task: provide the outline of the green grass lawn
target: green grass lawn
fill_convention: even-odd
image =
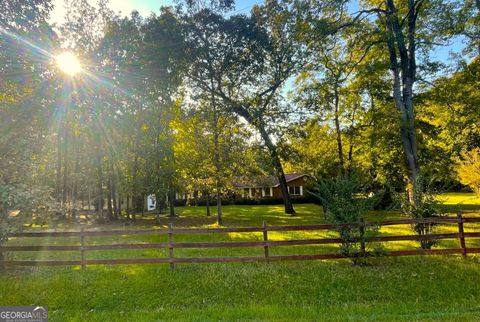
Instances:
[[[443,204],[446,209],[453,212],[461,210],[462,211],[476,211],[480,210],[480,197],[472,193],[445,193],[440,196],[439,199]]]
[[[153,265],[90,266],[81,271],[79,267],[31,268],[5,271],[0,278],[0,305],[48,305],[52,321],[145,321],[160,320],[215,321],[273,320],[280,321],[356,320],[451,321],[480,321],[480,256],[469,255],[466,259],[452,255],[440,256],[372,259],[368,266],[355,266],[348,260],[262,263],[180,264],[173,271],[165,264]],[[264,220],[270,225],[318,224],[324,222],[321,208],[312,204],[296,205],[298,216],[292,217],[283,214],[281,206],[224,206],[225,226],[260,226]],[[169,219],[162,216],[161,226],[165,227],[170,221],[177,227],[215,227],[215,214],[206,218],[204,207],[185,207],[177,209],[180,218]],[[175,256],[210,256],[261,255],[264,249],[258,248],[214,249],[189,249],[175,250]],[[480,216],[480,201],[471,194],[449,194],[441,197],[446,206],[453,210],[464,208],[473,212],[468,216]],[[140,258],[166,256],[166,250],[124,250],[120,251],[88,252],[86,258]],[[227,234],[183,235],[175,236],[176,241],[260,240],[261,234],[253,233],[245,234]],[[166,236],[137,235],[133,236],[88,237],[88,244],[156,242],[165,241]],[[272,247],[271,254],[327,253],[339,251],[336,245]],[[7,253],[9,259],[79,259],[78,254],[70,252]],[[270,232],[268,238],[275,240],[334,236],[335,232]],[[79,243],[78,238],[23,239],[9,240],[10,245],[39,243],[63,245]],[[400,217],[400,213],[383,211],[368,213],[369,221]],[[392,226],[382,228],[381,234],[411,234],[410,226]],[[389,249],[411,249],[419,246],[413,242],[388,243]],[[138,217],[135,227],[153,227],[153,216]],[[104,229],[132,228],[127,222],[101,226]],[[54,228],[61,230],[80,228],[73,224],[58,222]],[[444,240],[438,248],[458,247],[458,240]],[[438,226],[438,231],[456,231],[456,225]],[[480,231],[480,226],[466,225],[466,231]],[[470,242],[472,246],[480,247],[480,240]]]

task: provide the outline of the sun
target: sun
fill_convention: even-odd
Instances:
[[[64,52],[56,56],[56,62],[59,68],[65,73],[69,75],[73,76],[77,74],[82,71],[82,67],[79,60],[78,59],[75,55],[70,52]]]

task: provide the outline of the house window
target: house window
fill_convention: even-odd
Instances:
[[[288,188],[290,195],[294,195],[292,196],[299,195],[303,195],[303,191],[302,186],[289,186]]]
[[[177,200],[183,200],[187,199],[187,195],[183,193],[176,193],[175,196]]]
[[[247,198],[250,197],[250,198],[252,197],[251,192],[251,188],[244,188],[243,191],[243,198]]]
[[[272,188],[270,187],[266,188],[262,188],[262,196],[265,197],[272,197]]]

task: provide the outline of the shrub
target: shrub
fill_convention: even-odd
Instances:
[[[25,222],[28,220],[33,223],[32,219],[37,220],[41,219],[40,214],[44,214],[48,211],[47,207],[47,203],[50,199],[45,197],[41,190],[27,187],[26,185],[14,185],[0,184],[0,245],[4,243],[8,240],[8,235],[13,231],[22,229]],[[0,251],[0,261],[3,260],[3,255]],[[0,271],[3,267],[0,262]]]
[[[465,152],[461,154],[461,158],[457,162],[457,174],[459,179],[461,183],[470,187],[476,194],[480,196],[480,148],[476,148],[472,150]]]
[[[47,216],[55,206],[55,201],[51,198],[49,190],[43,187],[28,187],[25,185],[12,185],[0,184],[0,244],[7,241],[9,233],[16,230],[21,230],[26,222],[40,224],[45,222]]]
[[[335,224],[358,223],[363,221],[362,217],[365,212],[372,209],[378,199],[377,197],[369,197],[361,190],[357,180],[353,177],[347,177],[341,176],[331,180],[321,180],[315,184],[313,190],[309,192],[321,203],[324,208],[326,219],[330,222]],[[342,240],[341,250],[341,254],[352,258],[355,263],[360,263],[362,257],[368,255],[362,247],[372,237],[378,232],[377,228],[371,227],[366,231],[362,230],[357,227],[343,227],[339,226],[338,231]]]
[[[419,219],[443,216],[444,215],[434,192],[429,188],[431,187],[425,185],[422,177],[419,177],[416,185],[415,186],[414,200],[409,200],[407,193],[399,195],[401,209],[404,214],[413,219]],[[433,233],[436,224],[423,224],[421,223],[413,225],[414,232],[420,236],[427,235]],[[436,240],[420,240],[420,247],[423,249],[430,249],[439,242]]]

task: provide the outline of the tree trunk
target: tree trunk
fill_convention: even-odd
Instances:
[[[131,199],[132,197],[132,219],[135,219],[135,213],[139,211],[140,211],[138,200],[138,156],[136,150],[135,153],[133,171],[133,179],[132,177],[133,185],[133,189]]]
[[[198,193],[194,191],[193,193],[194,205],[195,206],[197,207],[198,205],[199,198]]]
[[[72,218],[75,220],[77,216],[77,210],[76,206],[78,194],[78,178],[80,163],[80,157],[78,151],[78,144],[77,142],[76,152],[76,156],[75,173],[73,177],[74,183],[73,181],[72,198]]]
[[[408,46],[407,47],[399,19],[396,15],[396,9],[393,0],[386,0],[386,5],[388,10],[386,14],[387,43],[390,61],[390,68],[394,79],[393,94],[396,107],[400,114],[400,119],[401,139],[406,160],[408,179],[407,189],[410,203],[414,204],[420,190],[417,186],[418,180],[420,173],[415,125],[415,121],[413,99],[413,87],[416,75],[415,47],[415,27],[417,14],[420,5],[415,8],[415,1],[409,0],[409,9],[407,34]]]
[[[103,179],[102,162],[100,154],[100,152],[98,152],[97,161],[97,171],[98,175],[97,182],[97,194],[98,202],[97,200],[98,206],[97,210],[98,212],[98,219],[102,220],[103,218]]]
[[[355,119],[356,113],[358,106],[359,105],[355,104],[351,117],[351,123],[349,131],[349,141],[348,156],[348,160],[347,158],[348,163],[346,171],[347,175],[351,175],[353,171],[353,160],[354,140],[354,136],[355,130],[354,132],[355,123]]]
[[[295,215],[295,212],[290,195],[288,191],[288,188],[283,169],[276,147],[273,143],[260,117],[254,118],[244,106],[235,102],[222,93],[220,93],[222,98],[230,105],[231,110],[239,116],[243,117],[249,124],[253,126],[258,130],[268,149],[272,160],[273,166],[275,169],[276,176],[278,177],[279,183],[282,193],[283,200],[285,209],[285,213]]]
[[[83,192],[81,195],[81,206],[82,212],[85,211],[85,195]]]
[[[108,179],[108,201],[107,199],[108,216],[109,220],[113,220],[114,219],[113,206],[113,180],[112,175],[113,177],[111,166],[111,160],[109,160]]]
[[[349,147],[348,158],[347,175],[351,175],[353,171],[353,138],[350,138]]]
[[[117,199],[116,194],[115,172],[115,171],[113,159],[113,154],[111,151],[109,161],[109,170],[110,174],[109,175],[110,195],[112,213],[111,216],[112,219],[118,219]]]
[[[103,180],[102,157],[102,146],[100,140],[100,138],[97,138],[96,147],[96,163],[97,169],[97,217],[100,221],[104,219],[103,208],[104,203],[103,186]]]
[[[115,181],[113,178],[112,189],[112,197],[113,215],[114,219],[119,219],[118,208],[116,190],[116,186]]]
[[[221,172],[220,147],[219,142],[219,119],[214,92],[212,90],[211,95],[211,101],[213,112],[213,125],[214,147],[214,155],[215,177],[216,192],[217,214],[217,221],[218,225],[223,225],[222,201],[221,200],[221,180],[220,182]],[[213,90],[214,86],[213,77],[210,78],[212,88]]]
[[[63,148],[64,162],[63,161],[64,166],[63,170],[62,199],[62,208],[65,210],[67,206],[68,188],[68,170],[69,172],[68,165],[68,151],[69,135],[69,131],[67,121],[65,118],[65,122],[64,127],[65,125],[64,134],[64,144]],[[65,217],[68,213],[64,213]]]
[[[282,193],[284,203],[285,213],[292,215],[292,216],[296,214],[293,205],[288,189],[288,187],[282,165],[279,156],[277,152],[276,147],[271,140],[268,134],[263,126],[259,126],[260,133],[270,153],[275,171],[275,173],[279,181],[280,188]]]
[[[205,192],[204,195],[206,199],[206,215],[207,217],[210,216],[210,197],[208,192]]]
[[[156,207],[155,212],[155,219],[157,224],[160,225],[160,214],[161,210],[159,204],[160,196],[159,194],[155,194]]]
[[[127,193],[126,198],[126,218],[129,219],[130,219],[130,197]]]
[[[61,194],[62,188],[61,189],[62,167],[62,135],[63,137],[61,123],[58,130],[57,137],[57,152],[56,173],[56,179],[55,196],[57,201],[60,202],[61,198]]]
[[[341,133],[340,123],[339,116],[340,118],[339,111],[339,103],[338,82],[335,82],[334,95],[334,120],[336,132],[337,147],[337,151],[339,160],[340,174],[343,175],[345,174],[345,169],[343,153],[343,147]]]
[[[294,209],[293,205],[288,189],[288,187],[284,172],[279,159],[278,159],[276,163],[277,163],[276,170],[276,174],[278,178],[280,187],[281,189],[284,202],[285,213],[294,216],[296,213]]]
[[[90,187],[89,185],[88,192],[88,212],[90,212],[92,207],[91,206],[91,192]]]
[[[109,183],[107,204],[107,215],[109,220],[113,220],[114,219],[113,208],[112,200],[112,196],[111,183],[109,178]]]
[[[217,195],[216,199],[217,203],[217,221],[218,225],[222,226],[223,224],[223,218],[222,207],[221,196],[220,191],[217,190]]]
[[[169,217],[176,217],[174,205],[175,197],[175,192],[173,188],[170,188],[169,191],[168,201],[169,203]]]
[[[418,191],[418,186],[417,188],[419,174],[420,170],[418,160],[418,154],[416,142],[416,135],[415,130],[414,119],[413,119],[404,113],[401,120],[402,121],[401,128],[401,138],[403,145],[403,147],[407,162],[409,187],[407,187],[409,192],[409,199],[413,204],[415,201],[415,195]]]

